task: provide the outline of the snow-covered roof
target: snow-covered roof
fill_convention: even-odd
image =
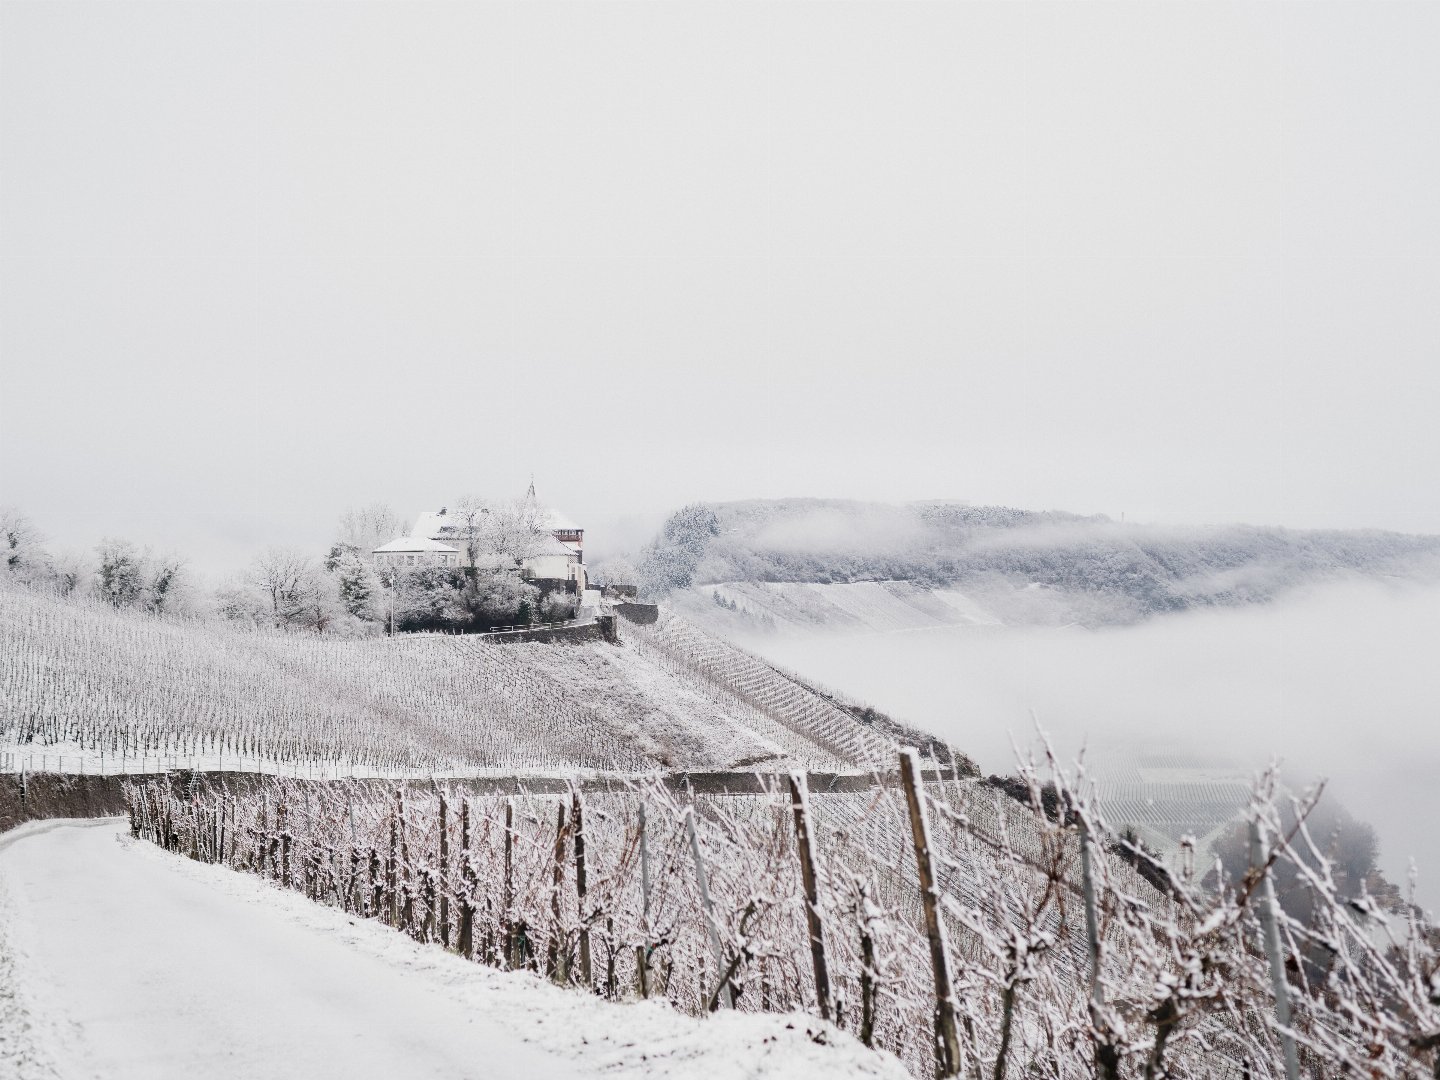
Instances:
[[[417,518],[411,533],[416,536],[435,537],[443,535],[456,535],[465,528],[466,522],[464,514],[448,510],[444,511],[422,512]],[[550,532],[563,531],[577,531],[582,528],[558,510],[547,509],[542,512],[541,526]],[[501,507],[497,506],[479,508],[482,514],[487,514]]]
[[[458,548],[436,541],[425,536],[407,536],[395,539],[382,546],[372,549],[372,554],[393,553],[441,552],[458,554]]]
[[[554,555],[574,556],[577,552],[575,545],[560,541],[551,535],[546,535],[542,540],[538,542],[536,548],[531,557]]]
[[[578,531],[581,527],[562,513],[553,509],[545,510],[544,526],[551,531]]]

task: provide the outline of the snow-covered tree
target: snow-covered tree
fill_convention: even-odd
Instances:
[[[538,605],[539,617],[542,622],[555,622],[573,619],[576,613],[576,605],[572,597],[561,591],[551,591],[542,597]]]
[[[97,549],[98,559],[95,576],[95,588],[98,596],[115,607],[133,607],[141,602],[145,586],[145,575],[142,556],[127,540],[105,539]]]
[[[308,597],[307,589],[316,569],[311,559],[302,553],[290,548],[272,547],[256,557],[246,575],[247,582],[262,592],[267,600],[271,618],[275,626],[289,626],[303,623],[307,616]]]
[[[270,597],[247,577],[223,582],[213,593],[214,612],[226,620],[258,626],[273,623]]]
[[[44,538],[28,517],[14,506],[0,506],[0,568],[15,580],[30,581],[43,577],[48,565],[48,556],[43,545]]]
[[[406,526],[398,514],[385,503],[376,502],[364,506],[351,508],[341,515],[338,524],[337,543],[356,551],[367,562],[374,548],[405,534]]]
[[[604,586],[615,587],[634,587],[640,584],[640,573],[631,562],[621,557],[604,560],[593,568],[590,575],[593,579]]]
[[[355,550],[345,550],[338,552],[332,549],[331,555],[326,561],[326,570],[333,575],[341,604],[349,615],[364,620],[371,620],[376,617],[375,610],[381,589],[380,583],[367,561]]]

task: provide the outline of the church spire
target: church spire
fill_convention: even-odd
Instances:
[[[537,497],[534,482],[533,472],[530,478],[530,482],[525,496],[526,500],[532,503],[537,502]]]

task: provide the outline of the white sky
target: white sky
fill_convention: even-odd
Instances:
[[[346,505],[382,498],[407,515],[473,490],[518,495],[533,470],[540,493],[589,525],[644,524],[687,500],[809,494],[894,499],[945,497],[1155,519],[1440,530],[1440,4],[797,3],[0,3],[0,501],[20,504],[55,540],[80,547],[108,533],[187,552],[199,569],[233,569],[268,542],[322,544]]]

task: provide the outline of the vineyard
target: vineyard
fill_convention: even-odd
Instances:
[[[704,671],[637,637],[628,624],[620,647],[602,643],[499,645],[476,636],[406,635],[391,639],[343,640],[316,634],[246,629],[194,619],[160,618],[7,586],[0,591],[0,766],[78,771],[138,771],[159,767],[244,768],[302,776],[453,775],[581,770],[630,773],[659,769],[708,769],[758,765],[827,769],[864,765],[884,744],[817,695],[786,679],[759,690],[748,682],[728,683],[722,645],[711,638]],[[738,674],[751,658],[736,652]]]
[[[658,998],[697,1016],[719,1009],[811,1013],[900,1059],[914,1076],[1225,1077],[1339,1076],[1411,1077],[1429,1074],[1440,1031],[1440,982],[1435,933],[1411,908],[1394,915],[1337,898],[1323,857],[1303,829],[1280,834],[1272,784],[1251,805],[1257,851],[1251,875],[1217,892],[1203,891],[1191,875],[1133,868],[1133,857],[1057,770],[1061,814],[1047,812],[1038,779],[1027,773],[1028,807],[973,780],[925,780],[912,751],[863,790],[812,794],[801,775],[764,777],[760,795],[704,795],[653,780],[553,794],[492,795],[462,781],[431,783],[260,781],[235,789],[202,780],[133,784],[128,790],[132,831],[173,851],[254,874],[483,963],[533,973],[613,999]],[[1303,924],[1275,908],[1268,885],[1275,861],[1297,866],[1314,896],[1314,918]]]
[[[652,627],[636,627],[632,633],[637,650],[678,679],[717,687],[747,707],[754,716],[775,718],[774,734],[782,741],[798,739],[828,748],[837,759],[871,766],[889,761],[895,742],[865,728],[846,712],[762,660],[678,618],[669,615]]]

